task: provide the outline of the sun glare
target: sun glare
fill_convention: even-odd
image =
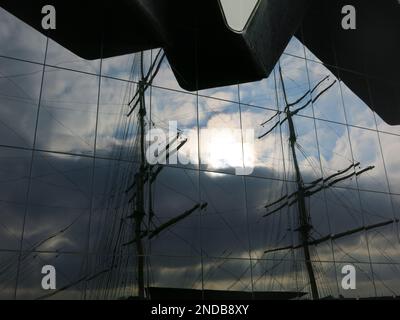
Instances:
[[[242,148],[242,140],[241,131],[237,129],[208,129],[202,132],[203,137],[202,142],[202,162],[208,165],[210,169],[240,168],[252,166],[254,162],[254,155],[253,157],[254,148],[253,144],[247,142],[245,138]]]

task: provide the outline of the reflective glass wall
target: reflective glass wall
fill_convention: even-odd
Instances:
[[[341,74],[352,71],[331,66],[330,71],[294,37],[271,75],[262,81],[188,93],[180,88],[166,59],[143,95],[147,114],[143,115],[145,133],[164,132],[168,136],[172,124],[176,123],[182,144],[177,153],[179,161],[154,166],[151,180],[145,184],[143,199],[147,215],[142,224],[143,240],[144,278],[146,288],[151,287],[257,292],[294,292],[298,298],[306,299],[312,296],[300,232],[298,172],[301,173],[310,228],[309,244],[311,259],[320,297],[387,297],[400,295],[400,242],[398,226],[400,202],[400,126],[388,126],[340,80]],[[118,299],[138,296],[138,255],[135,236],[135,177],[142,163],[138,142],[140,133],[139,108],[133,109],[130,103],[138,91],[142,68],[147,73],[160,58],[159,49],[119,57],[89,61],[79,58],[0,8],[0,299]],[[43,265],[53,265],[57,272],[57,290],[42,290]],[[357,273],[357,290],[343,290],[342,267],[353,265]],[[354,73],[368,86],[368,75]],[[291,106],[292,129],[287,115],[287,104]],[[296,133],[296,143],[292,146],[291,129]],[[171,223],[176,216],[183,218]]]

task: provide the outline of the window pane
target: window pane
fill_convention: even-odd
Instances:
[[[49,67],[46,67],[45,76],[43,86],[42,98],[38,129],[38,138],[37,145],[40,149],[63,152],[92,154],[94,150],[94,137],[95,131],[99,81],[98,77]]]
[[[0,144],[25,147],[32,147],[34,138],[37,112],[43,69],[41,65],[27,63],[9,59],[0,58],[0,102],[1,106],[0,111]]]
[[[2,43],[0,50],[0,55],[27,60],[28,61],[43,63],[44,60],[47,38],[32,28],[0,7],[0,43]]]

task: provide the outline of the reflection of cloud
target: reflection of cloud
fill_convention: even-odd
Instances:
[[[46,44],[46,38],[38,32],[26,24],[17,19],[0,7],[0,42],[3,44],[0,49],[0,54],[16,58],[26,59],[30,61],[43,62]]]

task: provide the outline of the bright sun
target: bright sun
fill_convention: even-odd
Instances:
[[[241,168],[244,166],[252,166],[254,161],[253,156],[254,147],[251,143],[247,143],[245,139],[242,148],[242,140],[241,131],[236,129],[207,129],[202,132],[202,147],[201,145],[202,162],[213,169],[218,169],[231,167],[232,168]]]

